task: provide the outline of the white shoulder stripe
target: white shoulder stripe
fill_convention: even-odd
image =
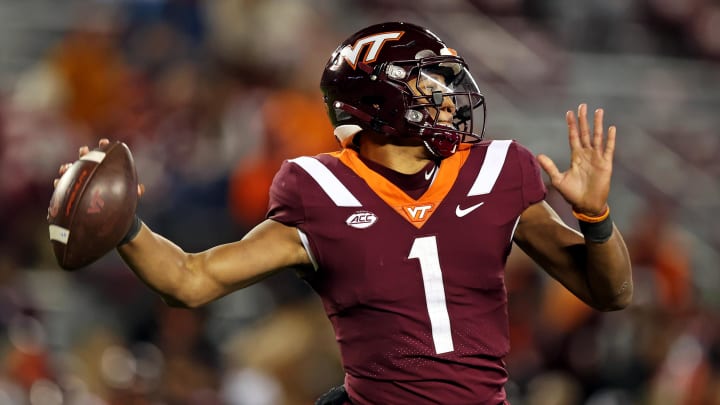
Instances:
[[[362,205],[355,197],[340,181],[325,165],[318,160],[312,157],[302,156],[289,161],[296,164],[306,171],[320,186],[323,190],[332,200],[337,206],[344,207],[361,207]]]
[[[467,196],[476,196],[490,193],[499,176],[505,161],[509,147],[512,141],[510,140],[494,140],[489,145],[485,159],[476,179]]]

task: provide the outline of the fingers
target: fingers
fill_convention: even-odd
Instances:
[[[79,158],[81,158],[85,155],[90,152],[90,148],[86,145],[79,147],[78,152]],[[60,166],[58,172],[61,177],[74,163],[65,163]],[[110,142],[108,138],[101,138],[98,142],[98,146],[101,147],[108,145]],[[140,184],[138,187],[138,196],[142,196],[145,191],[144,185]],[[60,179],[57,178],[53,180],[53,187],[57,187],[57,185]]]
[[[64,164],[62,164],[59,168],[58,173],[61,177],[72,165],[72,163],[66,163]],[[53,187],[56,187],[60,179],[59,178],[55,178],[53,181]]]
[[[142,196],[145,192],[145,188],[144,184],[138,184],[137,189],[138,193],[138,197],[142,197]]]
[[[63,175],[72,165],[72,163],[66,163],[64,164],[63,164],[59,167],[58,174]]]
[[[578,106],[578,119],[580,142],[583,147],[589,147],[591,144],[587,119],[587,106],[584,102]]]
[[[79,152],[78,153],[80,158],[86,154],[89,153],[90,150],[88,146],[84,145],[79,148]],[[101,138],[98,142],[98,146],[101,147],[108,145],[110,143],[109,139],[105,138]]]
[[[603,152],[604,118],[604,109],[599,108],[594,111],[593,124],[593,130],[592,139],[590,136],[590,130],[587,118],[587,105],[583,103],[578,106],[578,116],[576,121],[572,111],[566,112],[566,119],[568,127],[570,144],[573,149],[590,147],[605,154],[609,153],[612,155],[614,148],[614,142],[610,151],[606,148]]]
[[[560,180],[561,174],[559,170],[553,161],[547,155],[541,154],[536,157],[538,162],[542,168],[548,175],[553,183],[556,183],[556,181]]]
[[[616,126],[609,126],[608,131],[607,138],[604,152],[603,153],[603,157],[608,160],[612,160],[614,153],[615,148],[616,130]]]
[[[579,138],[577,122],[574,115],[573,111],[569,110],[566,114],[566,120],[568,128],[568,133],[569,143],[572,150],[581,148],[581,146]]]
[[[81,146],[78,151],[79,158],[80,158],[88,153],[89,153],[89,147],[87,146]]]
[[[58,174],[61,176],[71,167],[73,163],[66,163],[64,164],[63,164],[59,167]],[[59,178],[55,178],[53,181],[53,187],[56,187],[60,179]]]
[[[603,133],[604,129],[603,126],[603,122],[604,110],[600,108],[595,110],[594,120],[593,127],[593,138],[592,140],[593,146],[597,151],[601,151],[603,138]]]

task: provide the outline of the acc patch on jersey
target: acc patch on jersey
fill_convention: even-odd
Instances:
[[[371,226],[376,222],[378,218],[374,213],[366,211],[358,211],[350,215],[346,220],[346,224],[352,227],[359,229],[365,229]]]

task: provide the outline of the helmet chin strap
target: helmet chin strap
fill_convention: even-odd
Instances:
[[[423,140],[423,143],[425,147],[430,153],[430,154],[434,156],[434,157],[441,158],[441,159],[446,157],[437,152],[431,145],[427,140]]]
[[[429,139],[423,139],[423,143],[427,150],[433,155],[442,159],[446,158],[454,154],[457,150],[459,143],[452,143],[452,148],[448,150],[444,150],[447,148],[440,148],[433,144],[433,138],[443,135],[436,135]]]

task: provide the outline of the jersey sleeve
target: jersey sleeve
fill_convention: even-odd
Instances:
[[[540,167],[533,153],[524,146],[517,142],[512,142],[517,154],[522,177],[522,187],[523,209],[531,205],[541,201],[546,197],[547,190],[542,177]]]
[[[298,174],[296,165],[286,160],[275,175],[269,191],[269,203],[266,218],[274,220],[289,226],[297,226],[304,222],[304,211],[302,203],[302,198],[298,186]]]

